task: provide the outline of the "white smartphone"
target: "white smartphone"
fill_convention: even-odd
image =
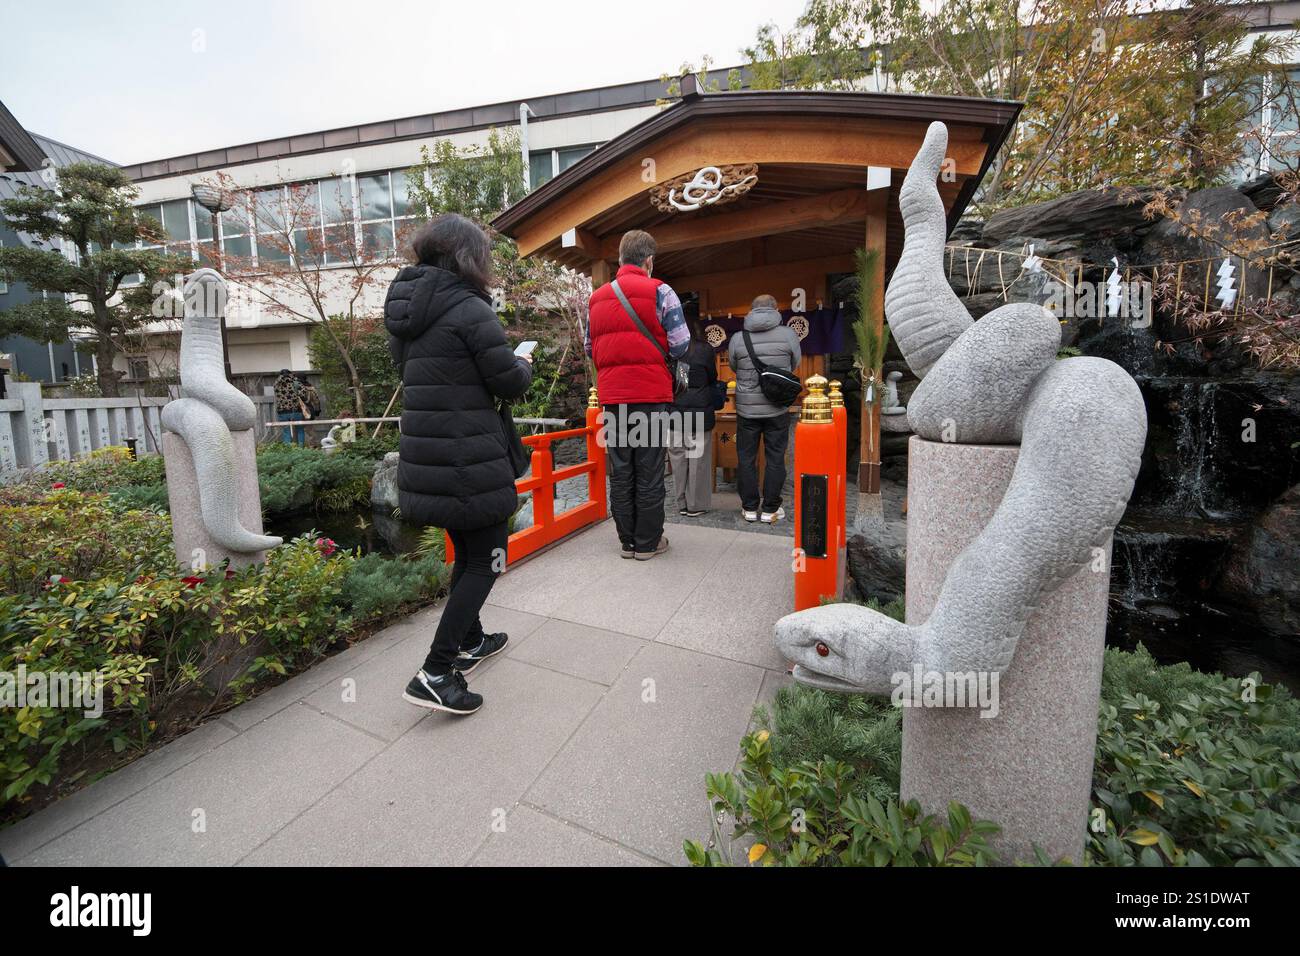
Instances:
[[[538,342],[530,340],[521,343],[514,349],[514,354],[519,357],[529,357],[538,345]]]

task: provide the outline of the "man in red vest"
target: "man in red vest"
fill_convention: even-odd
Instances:
[[[643,230],[625,232],[619,247],[620,267],[614,280],[596,290],[590,299],[585,348],[596,366],[599,401],[602,405],[610,481],[610,503],[624,558],[648,560],[667,550],[668,541],[664,534],[666,419],[674,397],[674,382],[668,365],[686,353],[691,339],[679,298],[669,285],[651,277],[656,246],[653,238]]]

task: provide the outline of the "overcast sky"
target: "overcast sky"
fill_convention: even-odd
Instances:
[[[123,164],[308,131],[655,77],[709,54],[715,66],[735,65],[760,24],[770,21],[789,27],[805,0],[749,0],[725,4],[686,0],[558,0],[522,3],[515,0],[374,0],[343,2],[336,0],[136,0],[2,0],[0,18],[6,41],[0,63],[0,99],[26,128]]]

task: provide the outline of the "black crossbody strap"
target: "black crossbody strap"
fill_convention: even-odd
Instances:
[[[760,375],[767,371],[767,366],[759,360],[752,344],[752,339],[748,330],[742,330],[743,340],[752,363],[755,369]]]
[[[611,285],[623,308],[641,332],[661,354],[666,362],[670,359],[666,349],[661,346],[658,341],[646,327],[632,306],[619,285],[617,280],[613,280]]]

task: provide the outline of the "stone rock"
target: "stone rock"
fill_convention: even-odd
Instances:
[[[1286,240],[1292,240],[1300,238],[1300,202],[1292,202],[1273,209],[1267,220],[1269,232],[1276,234],[1281,234]]]
[[[984,243],[996,244],[1014,237],[1031,235],[1050,239],[1086,234],[1092,236],[1110,236],[1123,233],[1141,233],[1151,228],[1153,223],[1143,218],[1142,208],[1154,195],[1154,190],[1137,190],[1135,201],[1126,200],[1119,189],[1099,189],[1074,192],[1046,202],[1002,210],[993,214],[985,225],[982,236]]]
[[[892,540],[890,536],[883,534],[851,535],[847,538],[846,560],[848,576],[859,598],[875,598],[883,605],[903,595],[905,590],[906,551],[905,543]]]
[[[1272,209],[1276,204],[1282,193],[1282,188],[1271,173],[1266,173],[1244,183],[1239,187],[1241,192],[1258,208],[1266,211]]]
[[[399,507],[397,480],[399,452],[389,452],[376,464],[371,487],[371,507],[389,514]]]
[[[1244,609],[1261,625],[1276,635],[1300,636],[1300,483],[1289,488],[1280,498],[1260,514],[1243,540],[1230,552],[1220,583],[1221,591]]]
[[[1181,225],[1170,220],[1162,220],[1145,236],[1140,251],[1140,261],[1145,264],[1155,264],[1184,262],[1182,283],[1183,289],[1205,289],[1207,267],[1212,271],[1209,280],[1212,302],[1216,281],[1214,276],[1224,255],[1220,247],[1190,233]],[[1253,203],[1237,189],[1230,187],[1216,187],[1191,192],[1179,208],[1180,214],[1187,219],[1197,218],[1204,224],[1221,222],[1233,216],[1257,215],[1258,211]],[[1235,287],[1240,294],[1262,296],[1267,288],[1267,272],[1256,268],[1240,271],[1240,260],[1233,260],[1237,268]],[[1267,244],[1270,231],[1263,221],[1244,231],[1245,238]],[[1210,261],[1203,263],[1187,262],[1201,259]]]

